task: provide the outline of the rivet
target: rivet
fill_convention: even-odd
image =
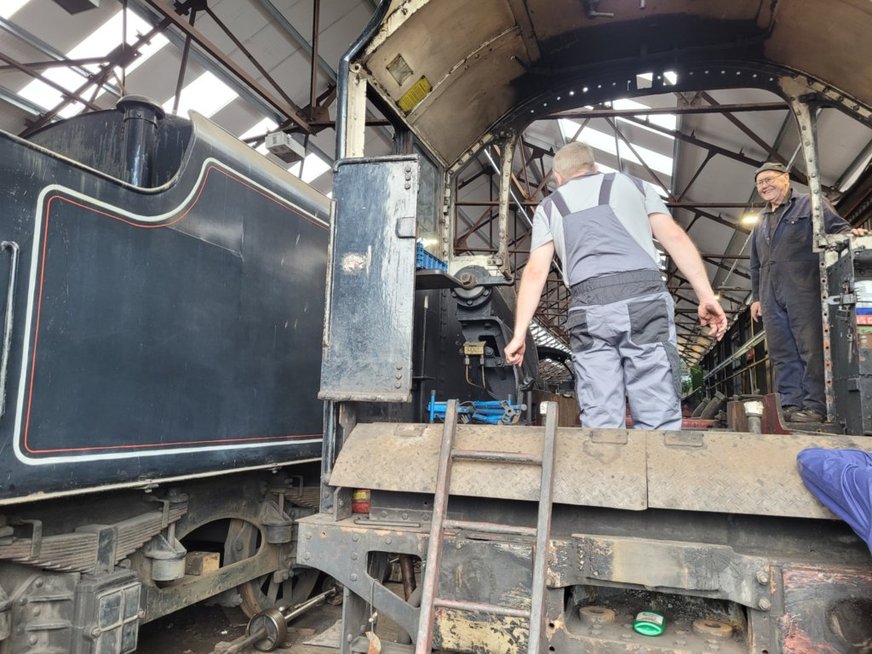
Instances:
[[[358,576],[356,573],[352,573],[350,577],[351,581],[355,582],[356,581],[358,580]]]
[[[353,560],[357,560],[358,558],[358,554],[355,552],[354,551],[351,555],[351,559]]]
[[[392,543],[392,538],[389,536],[385,538],[385,543],[389,545],[390,544]]]
[[[353,534],[352,537],[352,541],[354,542],[358,542],[360,537],[359,536],[358,534]]]

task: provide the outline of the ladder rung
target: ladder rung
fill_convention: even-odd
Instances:
[[[536,528],[510,525],[497,523],[446,519],[443,523],[444,528],[465,529],[479,532],[499,534],[512,534],[528,536],[535,536],[537,533]]]
[[[469,450],[463,450],[455,449],[450,453],[454,459],[463,460],[489,461],[494,462],[542,465],[542,458],[539,456],[522,453],[491,451]]]
[[[496,615],[511,617],[525,618],[529,619],[531,614],[530,610],[516,609],[503,606],[481,603],[434,598],[433,603],[434,607],[440,607],[471,612],[478,612]]]

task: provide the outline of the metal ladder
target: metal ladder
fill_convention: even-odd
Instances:
[[[529,639],[528,654],[539,654],[544,623],[545,593],[545,575],[547,567],[547,550],[550,537],[554,459],[558,415],[556,402],[543,403],[545,410],[545,430],[542,456],[507,452],[463,450],[454,449],[453,443],[457,424],[457,400],[450,400],[446,409],[433,509],[418,627],[415,654],[431,654],[434,613],[437,607],[476,612],[498,616],[525,618],[529,620]],[[443,599],[435,596],[440,574],[444,528],[467,529],[482,533],[535,536],[531,607],[529,611],[499,605]],[[537,526],[533,528],[504,524],[446,519],[452,464],[455,460],[541,465],[540,493]]]

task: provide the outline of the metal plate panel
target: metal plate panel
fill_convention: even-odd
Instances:
[[[418,176],[418,161],[416,155],[373,159],[355,159],[338,162],[334,179],[336,203],[331,244],[331,256],[320,398],[338,401],[406,401],[410,400],[412,328],[415,275],[415,228]]]
[[[560,428],[557,433],[554,491],[554,502],[642,511],[646,506],[645,457],[645,431],[599,430]],[[410,492],[434,493],[442,425],[370,423],[356,425],[342,449],[330,480],[330,485]],[[539,501],[540,467],[512,464],[457,461],[452,468],[451,493],[466,496]],[[458,425],[455,445],[457,449],[515,452],[541,455],[543,430],[539,427]]]
[[[796,455],[807,447],[872,449],[872,443],[868,439],[807,434],[762,435],[722,432],[679,434],[668,432],[650,432],[648,447],[648,501],[650,507],[713,512],[822,518],[833,518],[832,514],[821,505],[804,486],[796,470]]]
[[[553,501],[557,503],[635,510],[647,508],[830,519],[834,517],[805,488],[796,470],[796,454],[807,447],[872,449],[869,439],[809,434],[760,435],[726,432],[673,432],[562,428],[558,429]],[[442,425],[371,423],[357,425],[340,453],[330,483],[335,486],[433,494],[434,490]],[[539,467],[508,464],[457,461],[452,470],[451,494],[463,496],[538,501]],[[542,427],[458,425],[456,449],[494,450],[538,455],[542,451]]]

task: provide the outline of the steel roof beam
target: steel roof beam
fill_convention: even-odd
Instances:
[[[146,44],[157,34],[161,32],[169,25],[169,21],[165,19],[152,28],[149,32],[139,37],[133,45],[121,44],[107,57],[107,62],[101,69],[99,73],[89,76],[88,80],[73,92],[66,92],[66,98],[52,109],[46,112],[25,130],[20,135],[24,138],[47,124],[62,110],[72,102],[80,97],[92,85],[98,88],[104,85],[110,76],[114,75],[115,67],[125,67],[139,56],[139,49]]]
[[[301,115],[299,107],[280,91],[283,99],[277,98],[237,64],[225,55],[219,48],[196,29],[191,26],[171,7],[159,0],[142,0],[162,15],[184,34],[190,36],[198,46],[217,62],[231,72],[284,118],[291,121],[309,135],[313,131],[307,120]],[[268,79],[275,85],[267,74]],[[214,16],[210,10],[210,15]]]
[[[600,108],[589,110],[575,110],[551,114],[548,118],[566,118],[579,119],[602,118],[620,118],[647,115],[679,115],[694,114],[750,112],[781,110],[790,110],[786,103],[749,103],[747,104],[739,104],[712,106],[653,108],[631,109],[604,109]]]
[[[67,65],[84,78],[88,78],[93,74],[86,69],[81,67],[81,63],[88,63],[88,60],[70,61],[65,55],[15,23],[6,19],[0,18],[0,28],[22,41],[39,52],[57,61],[59,65]],[[121,90],[113,85],[107,84],[103,87],[109,92],[117,97],[122,95]],[[100,61],[106,61],[105,56]]]
[[[724,118],[730,122],[747,136],[755,143],[765,151],[768,152],[771,159],[783,164],[787,164],[787,160],[768,142],[763,139],[755,132],[748,127],[728,110],[724,110],[724,106],[703,90],[699,95],[713,106],[722,109]]]

